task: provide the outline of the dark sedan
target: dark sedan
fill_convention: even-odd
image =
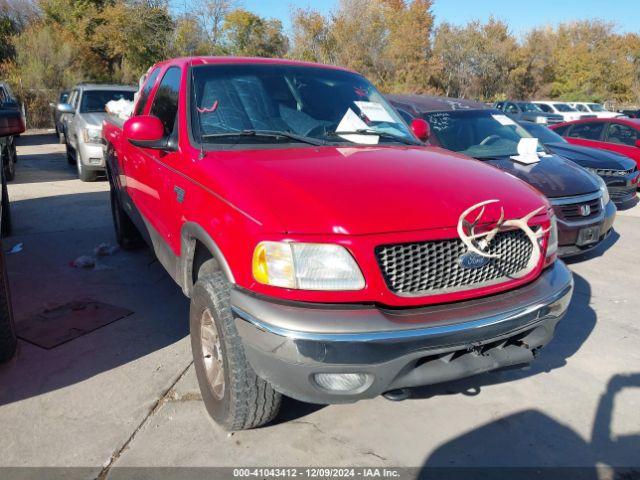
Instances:
[[[386,98],[400,111],[404,118],[422,118],[428,122],[430,129],[429,141],[433,144],[489,163],[525,181],[547,196],[555,212],[558,224],[559,238],[558,255],[562,257],[578,255],[592,249],[610,233],[617,211],[615,204],[610,199],[606,185],[600,177],[591,174],[576,164],[550,152],[536,142],[526,130],[502,112],[479,103],[463,100],[413,95],[390,95]]]
[[[519,122],[533,137],[538,138],[541,143],[552,152],[576,163],[593,173],[601,176],[608,188],[611,199],[620,210],[633,206],[638,202],[637,195],[637,190],[640,174],[634,161],[626,156],[610,151],[598,149],[571,144],[562,137],[545,126],[529,122]]]

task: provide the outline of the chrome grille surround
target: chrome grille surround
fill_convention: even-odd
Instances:
[[[460,256],[466,253],[467,249],[460,239],[450,239],[378,246],[375,250],[378,263],[388,288],[398,296],[421,296],[465,291],[507,282],[526,275],[527,264],[533,252],[533,245],[523,230],[512,230],[498,233],[487,249],[487,253],[500,255],[500,258],[490,259],[488,263],[480,268],[470,269],[463,268],[459,262]]]

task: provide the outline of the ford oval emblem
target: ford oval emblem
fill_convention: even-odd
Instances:
[[[466,269],[477,269],[482,267],[488,264],[491,258],[484,257],[474,252],[467,252],[459,257],[458,262],[460,266]]]

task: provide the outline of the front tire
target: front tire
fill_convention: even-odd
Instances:
[[[97,176],[97,171],[93,170],[89,170],[82,165],[82,160],[78,151],[76,149],[76,163],[78,174],[79,179],[83,182],[92,182],[96,180]]]
[[[111,177],[108,172],[108,178],[110,186],[110,200],[113,220],[117,243],[124,250],[132,250],[140,247],[144,244],[144,240],[135,225],[122,206],[118,197],[118,193]]]
[[[4,157],[2,166],[4,170],[4,176],[7,181],[11,181],[15,179],[15,164],[17,155],[16,154],[15,144],[11,145],[8,145],[6,153],[2,156]]]
[[[255,374],[246,357],[243,344],[236,328],[230,306],[230,286],[223,273],[212,268],[212,260],[201,267],[201,272],[193,290],[190,311],[190,334],[195,370],[204,404],[209,414],[218,424],[231,431],[255,428],[271,421],[278,414],[282,396],[273,389],[271,385]]]
[[[6,181],[3,177],[1,185],[2,190],[1,195],[1,219],[0,217],[1,226],[0,224],[1,235],[3,238],[10,235],[12,232],[12,223],[11,218],[10,203],[8,193],[8,189],[6,183]]]

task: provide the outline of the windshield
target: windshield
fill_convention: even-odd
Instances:
[[[518,144],[522,138],[532,138],[527,131],[508,117],[498,111],[484,110],[473,110],[465,111],[458,111],[436,112],[424,114],[424,119],[429,123],[431,131],[440,145],[447,149],[480,159],[517,155]],[[539,144],[538,151],[543,152],[543,148]]]
[[[587,105],[589,106],[589,108],[594,112],[604,112],[605,110],[603,106],[599,104],[595,103],[591,103]]]
[[[122,99],[130,101],[134,100],[134,91],[112,90],[88,90],[83,92],[80,108],[80,113],[84,113],[105,112],[106,103],[112,100],[116,101]]]
[[[524,103],[518,103],[519,107],[525,112],[542,112],[542,109],[541,109],[536,105],[532,103],[526,103],[522,102]]]
[[[573,108],[566,104],[558,103],[557,103],[553,106],[560,112],[576,112],[577,110]]]
[[[193,138],[201,144],[234,144],[295,143],[305,145],[304,138],[316,143],[376,144],[381,143],[417,143],[407,126],[373,86],[360,75],[346,71],[317,67],[265,64],[235,64],[231,65],[206,65],[193,68],[191,100],[190,104]],[[278,132],[288,134],[278,136]],[[351,132],[344,135],[339,132]]]
[[[550,129],[542,125],[527,122],[523,122],[522,125],[525,130],[532,136],[539,139],[540,143],[544,144],[555,143],[568,143],[565,139]]]

